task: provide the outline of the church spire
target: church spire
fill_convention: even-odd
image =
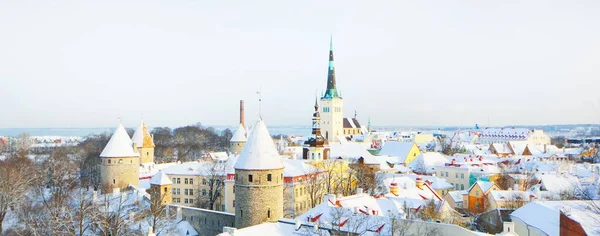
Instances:
[[[327,86],[325,94],[322,98],[334,98],[339,97],[336,87],[335,71],[334,64],[333,48],[332,37],[330,39],[329,61],[328,71]]]

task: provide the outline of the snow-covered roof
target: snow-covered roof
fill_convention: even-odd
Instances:
[[[546,191],[556,192],[557,193],[565,191],[574,191],[579,185],[579,181],[576,177],[568,175],[541,175],[539,177],[542,185]]]
[[[179,235],[185,235],[194,236],[199,235],[198,233],[188,221],[180,221],[177,225],[176,227],[178,232],[179,232]]]
[[[581,225],[585,231],[587,235],[600,235],[600,215],[591,206],[592,204],[599,205],[600,201],[595,201],[591,202],[587,201],[534,201],[516,210],[511,214],[511,218],[523,221],[528,225],[536,228],[551,236],[560,236],[560,211],[562,210],[567,216]]]
[[[179,164],[173,165],[163,169],[162,172],[168,175],[176,175],[199,176],[203,176],[215,174],[218,175],[226,175],[226,163],[222,163],[211,161],[194,161],[192,162],[187,162]]]
[[[164,172],[161,171],[159,172],[151,178],[150,183],[150,184],[155,185],[165,185],[172,184],[172,182],[169,178]]]
[[[100,155],[100,157],[138,157],[139,153],[135,152],[133,148],[133,143],[126,131],[124,127],[120,123],[118,127],[107,144]]]
[[[494,186],[494,184],[493,182],[481,181],[476,181],[476,183],[471,186],[468,190],[469,193],[475,185],[479,185],[483,192],[484,193],[488,191],[488,190]]]
[[[481,130],[479,135],[479,139],[501,139],[508,140],[506,139],[515,140],[523,140],[528,139],[532,132],[531,130],[524,128],[486,128]]]
[[[442,199],[429,184],[424,184],[422,190],[416,186],[416,181],[407,176],[396,175],[392,175],[386,174],[384,179],[382,181],[386,188],[390,187],[392,183],[396,183],[399,189],[397,196],[391,193],[386,194],[386,197],[395,197],[405,199],[427,200],[434,199],[435,201],[439,201]]]
[[[462,191],[451,191],[447,193],[453,200],[455,203],[459,203],[463,202],[463,195],[465,195],[469,193],[465,190],[460,190]]]
[[[428,183],[434,190],[439,190],[453,188],[454,186],[446,181],[446,179],[440,178],[436,176],[421,175],[411,174],[407,174],[409,175],[404,175],[416,181],[416,179],[420,177],[423,181]]]
[[[386,142],[381,149],[381,150],[378,155],[384,155],[397,156],[402,158],[401,162],[404,162],[404,160],[408,155],[411,149],[415,144],[412,142],[407,142],[389,141],[391,142]]]
[[[237,161],[234,167],[235,169],[252,170],[259,170],[280,169],[284,168],[283,163],[267,128],[262,119],[259,119],[251,132],[246,144]]]
[[[514,201],[518,200],[519,201],[526,202],[530,201],[530,193],[526,191],[503,190],[493,190],[489,192],[493,200],[497,202]]]
[[[416,157],[413,161],[411,161],[408,165],[413,171],[418,172],[432,173],[435,172],[434,167],[437,166],[443,166],[449,162],[446,156],[438,152],[425,152],[427,153],[422,153]]]
[[[324,170],[314,166],[307,164],[303,161],[302,160],[282,159],[284,166],[284,177],[293,177],[317,173],[325,171]]]
[[[368,152],[366,147],[359,143],[349,142],[342,143],[330,143],[330,156],[332,159],[340,157],[344,159],[357,159],[361,157],[368,159],[375,156]]]
[[[132,137],[132,142],[136,144],[137,147],[155,147],[152,137],[149,132],[143,120],[140,123],[140,124],[134,133]]]
[[[247,131],[245,127],[244,127],[242,123],[240,123],[237,130],[235,132],[232,137],[230,141],[233,142],[246,142],[247,140]]]

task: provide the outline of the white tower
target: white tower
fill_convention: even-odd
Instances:
[[[333,51],[332,46],[332,41],[330,41],[329,61],[327,87],[325,93],[321,99],[321,128],[323,136],[330,142],[339,142],[337,137],[340,135],[344,135],[343,130],[343,100],[338,94],[336,86]]]

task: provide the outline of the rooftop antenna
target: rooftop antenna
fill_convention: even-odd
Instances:
[[[258,98],[259,104],[259,119],[262,119],[262,106],[261,108],[262,99],[261,92],[262,88],[262,84],[259,88],[259,91],[257,91]]]

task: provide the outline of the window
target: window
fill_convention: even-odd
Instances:
[[[108,163],[109,164],[111,164],[111,160],[109,158]]]
[[[207,191],[205,190],[207,189],[202,189],[202,196],[206,196]]]
[[[464,188],[464,184],[461,184],[461,190],[462,190],[466,189]]]
[[[187,203],[185,204],[189,203],[187,198],[185,198],[184,201],[184,203]]]
[[[457,172],[455,175],[455,178],[458,178],[459,176],[459,174]]]
[[[475,196],[479,196],[479,190],[476,190],[475,192]]]
[[[121,164],[123,163],[123,160],[121,159],[120,158],[118,163]]]
[[[177,184],[180,184],[182,182],[180,180],[182,179],[178,178],[177,179]]]
[[[180,195],[180,190],[178,187],[176,190],[176,195]]]
[[[192,196],[193,196],[193,189],[189,189],[189,195]]]
[[[248,176],[248,181],[251,182],[253,182],[253,176],[251,175]]]
[[[189,203],[192,204],[193,204],[193,199],[189,199]]]
[[[321,159],[321,153],[318,153],[318,159]]]
[[[188,179],[189,178],[185,178],[184,181],[185,184],[189,184]]]
[[[173,188],[172,190],[172,194],[175,195],[176,193],[176,189]]]
[[[311,157],[313,161],[314,159],[314,153],[311,153]]]
[[[233,187],[233,193],[235,193],[235,184]]]
[[[190,178],[189,180],[189,184],[191,184],[192,186],[193,182],[193,178]]]
[[[204,185],[208,184],[207,183],[206,179],[202,179],[202,184]]]
[[[450,177],[449,176],[448,172],[444,173],[446,174],[446,177]]]
[[[166,186],[164,189],[164,192],[168,192],[166,191],[168,190]]]
[[[271,214],[270,209],[271,208],[268,208],[267,213],[267,218],[270,218],[271,216],[270,212]]]
[[[475,202],[475,209],[479,209],[479,202]]]
[[[235,200],[233,200],[233,207],[235,207]]]
[[[267,174],[267,181],[270,181],[268,182],[272,181],[272,174]]]
[[[461,179],[464,179],[464,173],[461,173]]]
[[[184,192],[185,195],[188,195],[189,193],[188,189],[185,189]],[[187,200],[187,199],[186,198],[186,200]]]
[[[176,178],[172,178],[172,183],[176,183]]]
[[[243,210],[240,210],[240,217],[243,217]]]

